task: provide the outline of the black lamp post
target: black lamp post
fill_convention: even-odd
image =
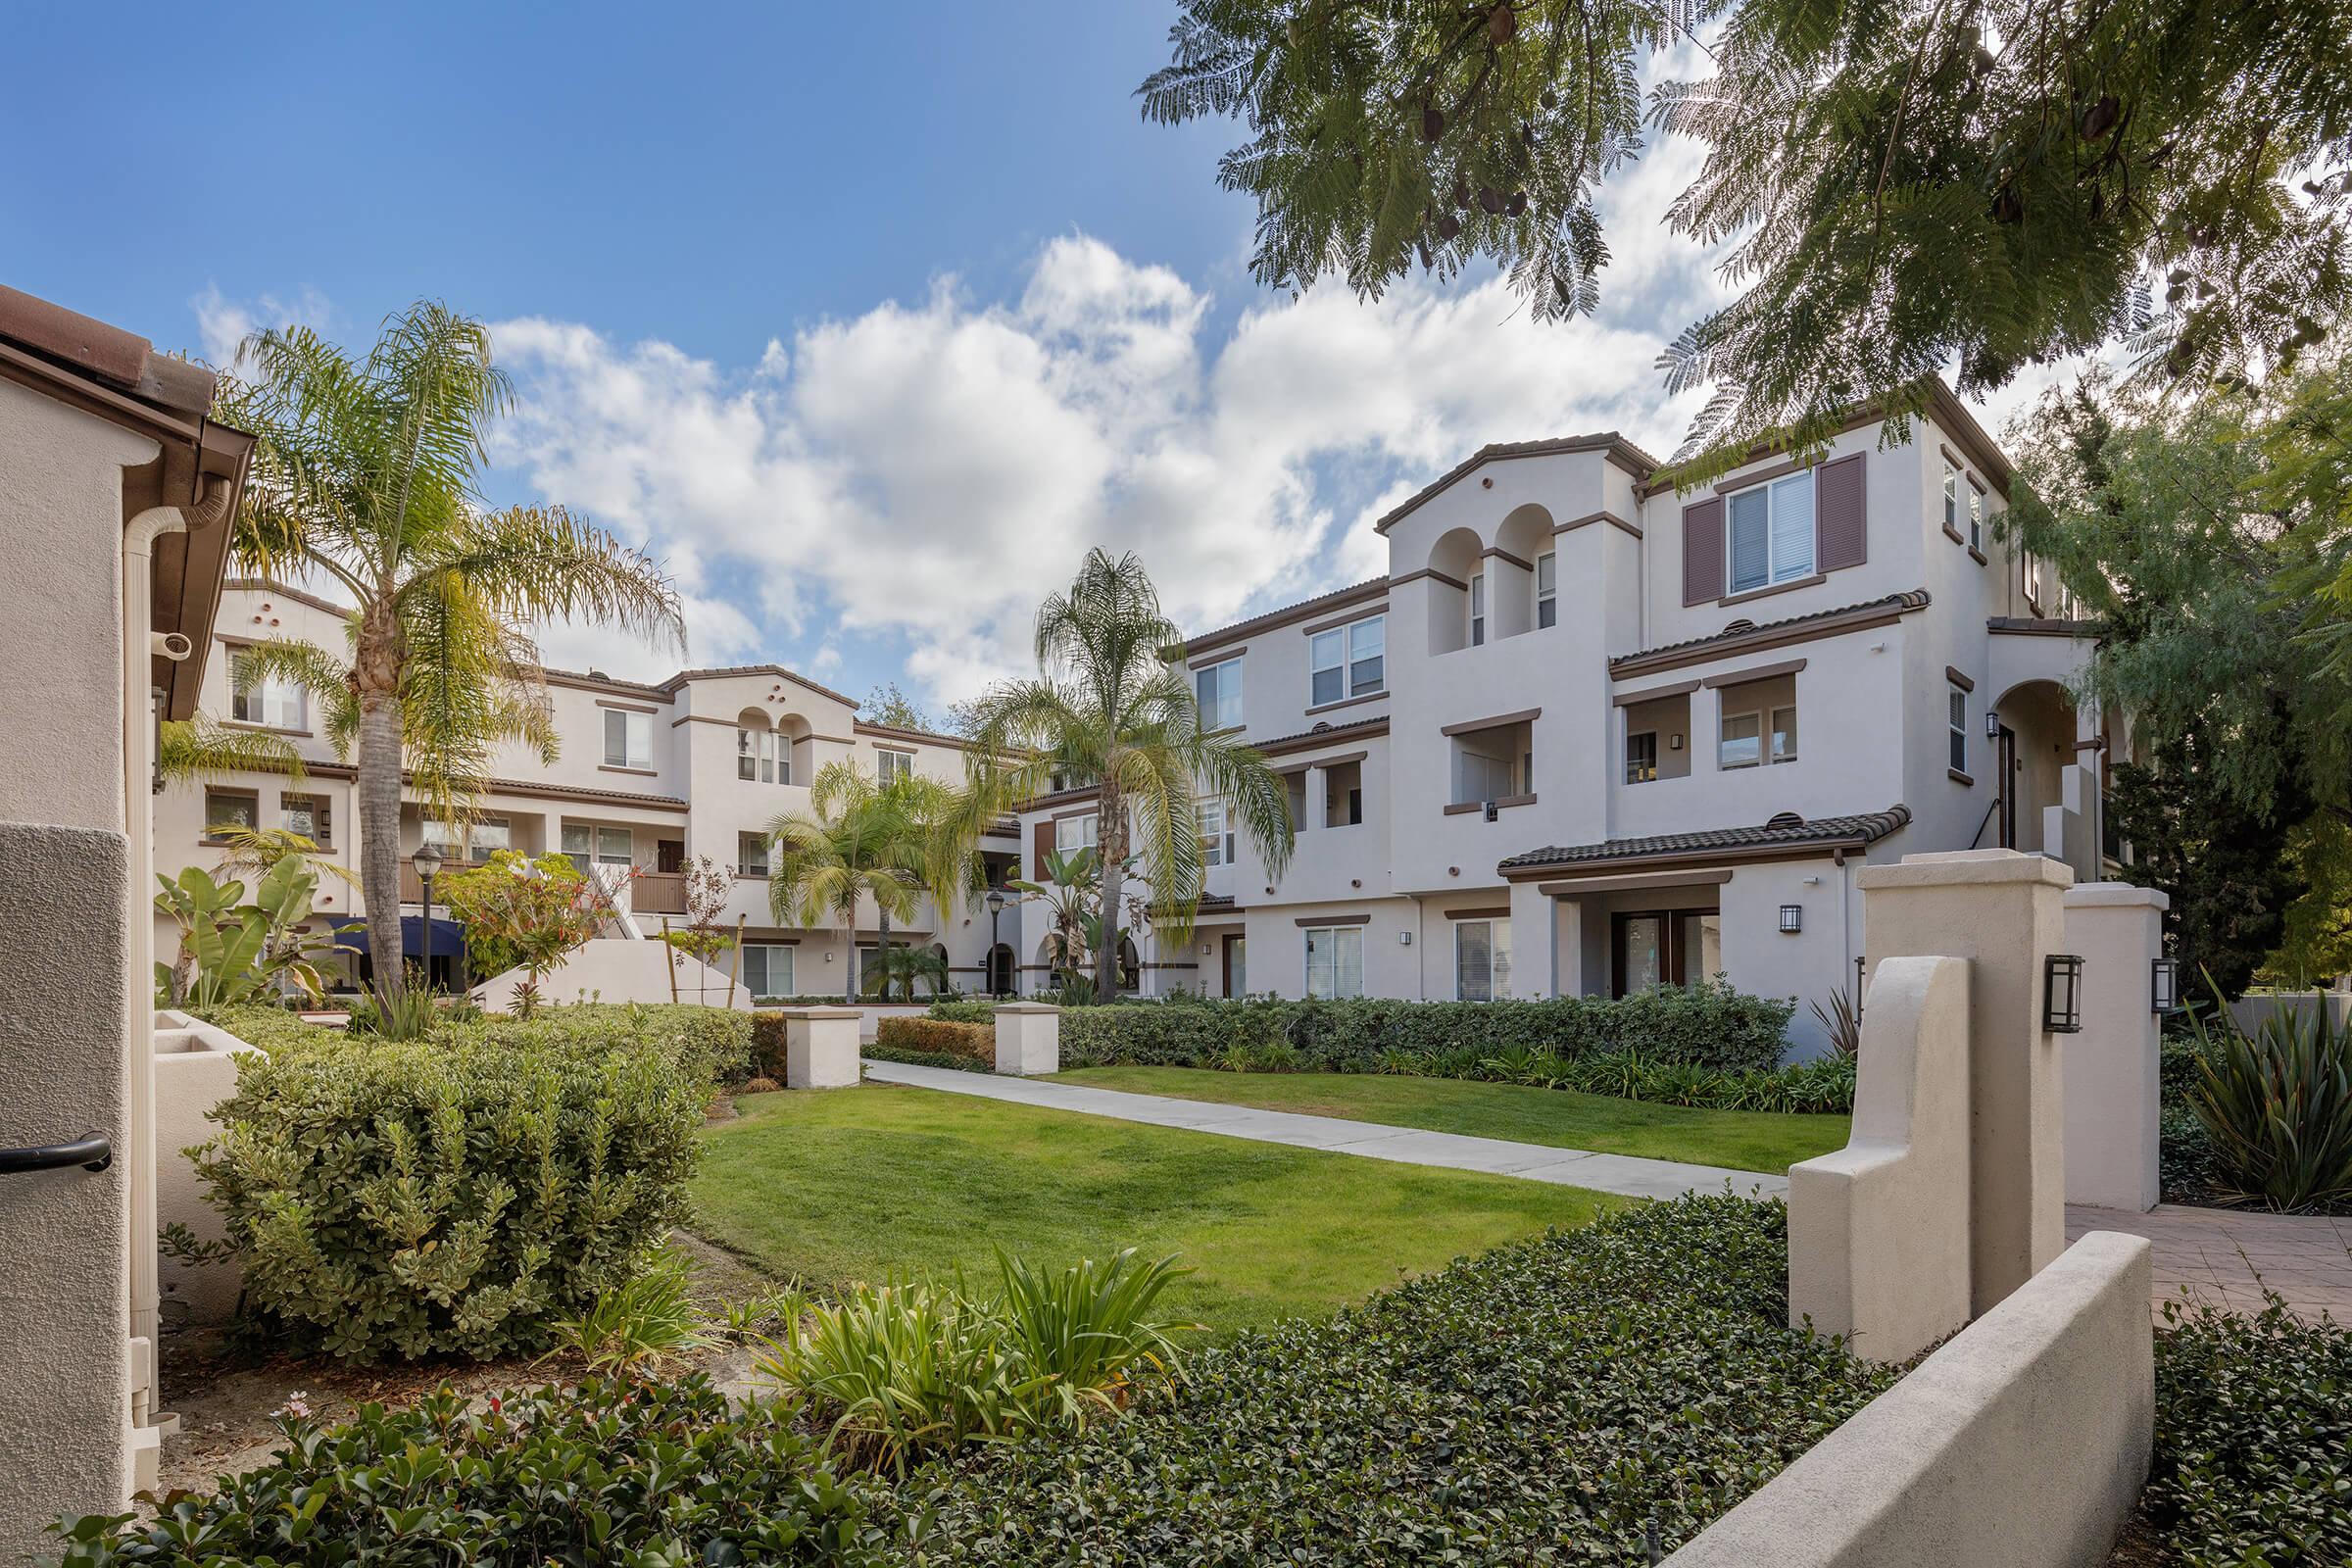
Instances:
[[[425,990],[431,991],[430,963],[432,941],[431,930],[434,881],[443,863],[443,858],[437,847],[429,840],[422,843],[415,854],[412,862],[420,879],[422,891],[422,918],[421,922]]]
[[[992,996],[1001,999],[1004,993],[999,983],[996,955],[1000,948],[999,921],[1007,901],[1002,888],[993,886],[988,893],[985,902],[991,917],[991,947],[988,959],[990,985]]]

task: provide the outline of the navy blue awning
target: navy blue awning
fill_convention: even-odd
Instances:
[[[456,957],[466,950],[463,925],[455,921],[436,918],[432,921],[432,956]],[[419,915],[404,915],[401,920],[401,937],[404,956],[413,959],[425,957],[423,917]],[[368,934],[364,924],[336,936],[337,943],[363,956],[371,956]]]

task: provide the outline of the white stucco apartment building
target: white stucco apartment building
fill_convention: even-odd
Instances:
[[[1281,878],[1269,876],[1246,839],[1217,841],[1199,926],[1188,940],[1142,943],[1142,989],[1443,999],[1607,994],[1721,973],[1742,990],[1821,1002],[1852,983],[1866,945],[1853,869],[1916,852],[2000,847],[2045,852],[2094,877],[2101,856],[2100,778],[2122,726],[2073,709],[2065,684],[2089,650],[2089,628],[2068,617],[2052,575],[1992,540],[2011,481],[2011,466],[1958,401],[1942,391],[1905,443],[1881,448],[1879,420],[1858,418],[1810,468],[1767,454],[1691,494],[1653,484],[1658,463],[1614,433],[1485,447],[1381,519],[1389,574],[1192,638],[1184,651],[1205,710],[1267,756],[1290,783],[1297,852]],[[1092,793],[1078,789],[1023,813],[1026,854],[1091,833]],[[1822,1032],[1801,1004],[1791,1036],[1802,1049]],[[1022,962],[1036,965],[1044,929],[1032,923]]]
[[[2091,645],[2047,572],[1993,540],[2011,466],[1957,400],[1941,392],[1907,442],[1882,447],[1879,421],[1859,417],[1812,467],[1768,455],[1686,495],[1652,482],[1659,463],[1614,433],[1484,447],[1379,521],[1389,574],[1191,638],[1183,652],[1207,713],[1264,753],[1290,785],[1297,853],[1280,879],[1204,805],[1215,838],[1197,930],[1142,933],[1131,957],[1137,990],[1447,999],[1602,995],[1721,974],[1741,989],[1822,1003],[1852,984],[1866,945],[1853,869],[1920,851],[2005,847],[2047,853],[2095,877],[2102,861],[2101,780],[2122,722],[2074,709],[2065,686]],[[876,930],[778,925],[769,914],[759,833],[778,811],[807,808],[808,780],[829,760],[960,778],[960,742],[858,721],[853,700],[778,666],[688,670],[655,685],[551,670],[562,760],[502,757],[465,855],[507,846],[637,872],[628,895],[647,928],[680,909],[678,866],[704,855],[742,874],[728,914],[746,917],[747,983],[757,996],[835,994]],[[272,583],[227,588],[202,701],[208,713],[283,732],[314,760],[303,784],[264,775],[172,790],[158,807],[158,866],[207,862],[206,823],[236,819],[304,828],[350,862],[353,787],[297,693],[234,690],[240,643],[286,635],[341,646],[341,611]],[[942,949],[959,988],[1037,990],[1048,983],[1046,908],[1015,904],[994,920],[980,902],[922,911],[906,939]],[[1093,841],[1094,792],[1076,788],[1034,802],[984,846],[995,872],[1043,876],[1042,852]],[[1801,1048],[1821,1033],[1803,1004],[1791,1031]],[[404,812],[404,855],[426,829],[414,807]]]
[[[518,746],[501,751],[470,825],[455,838],[410,799],[402,817],[404,912],[420,915],[421,884],[407,858],[431,832],[452,865],[509,848],[533,856],[561,852],[616,884],[616,900],[650,935],[685,916],[683,867],[706,857],[738,876],[722,920],[744,930],[744,986],[756,997],[842,995],[845,976],[878,942],[878,915],[868,903],[856,927],[778,925],[770,911],[764,828],[780,813],[808,811],[810,783],[824,764],[846,760],[871,775],[902,769],[960,782],[964,771],[960,741],[858,721],[855,700],[775,665],[685,670],[657,685],[552,669],[545,676],[562,748],[551,765]],[[358,874],[354,768],[338,760],[313,704],[296,688],[240,683],[238,650],[276,637],[344,648],[347,612],[330,602],[275,583],[232,579],[223,592],[200,707],[224,722],[276,732],[293,743],[307,760],[302,780],[262,772],[170,786],[158,803],[156,863],[169,873],[185,864],[212,866],[222,854],[207,829],[229,821],[296,829],[321,844],[324,858]],[[910,925],[893,924],[892,941],[942,949],[959,989],[984,990],[990,920],[984,906],[941,913],[926,900]],[[356,886],[323,876],[318,906],[341,923],[364,907]],[[1018,845],[1009,823],[981,847],[997,871],[1013,866]]]

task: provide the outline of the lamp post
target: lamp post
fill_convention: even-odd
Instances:
[[[1004,993],[998,982],[996,955],[1000,948],[999,921],[1007,901],[1002,888],[993,886],[988,893],[985,902],[991,917],[991,947],[988,959],[989,976],[992,996],[1001,999]]]
[[[431,930],[434,881],[443,863],[443,858],[437,847],[429,840],[422,843],[415,854],[412,862],[420,879],[422,892],[422,917],[421,924],[425,990],[431,991],[430,961],[432,941]]]

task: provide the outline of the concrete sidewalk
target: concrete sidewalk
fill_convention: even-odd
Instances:
[[[1011,1077],[868,1059],[864,1070],[875,1080],[1142,1123],[1394,1161],[1509,1176],[1639,1198],[1670,1199],[1693,1189],[1710,1194],[1730,1188],[1743,1197],[1786,1197],[1786,1176],[1389,1126],[1380,1124]]]

